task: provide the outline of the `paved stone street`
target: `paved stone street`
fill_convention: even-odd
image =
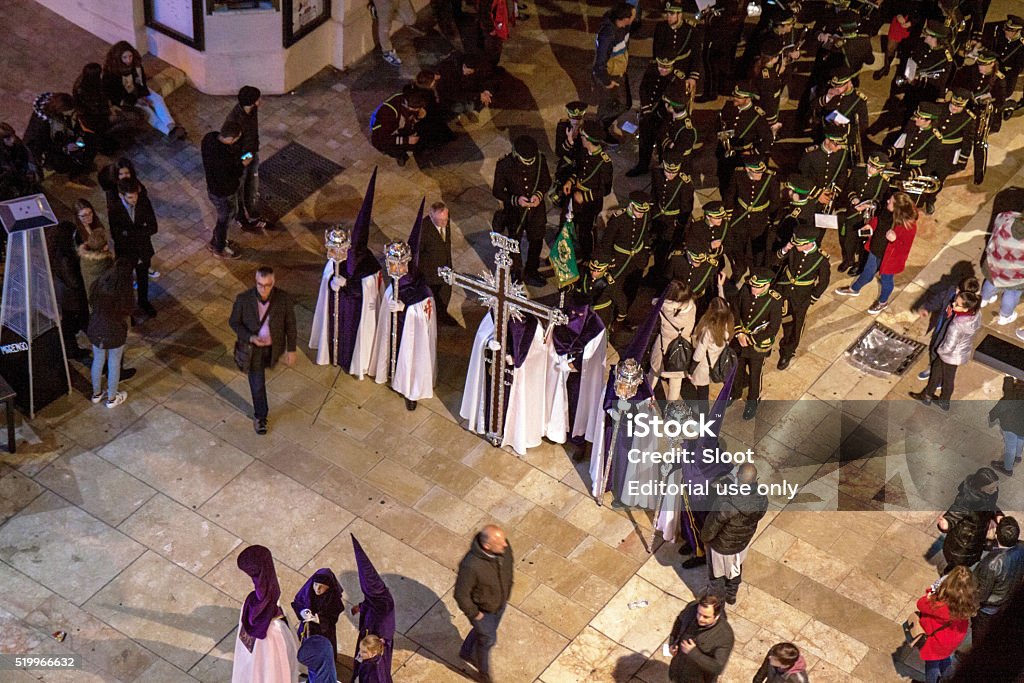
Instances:
[[[475,273],[492,262],[487,230],[495,205],[489,190],[496,160],[510,149],[510,136],[531,130],[550,154],[555,122],[577,92],[588,98],[594,32],[605,5],[548,0],[530,5],[531,18],[516,29],[502,59],[509,73],[497,107],[427,163],[399,168],[370,147],[368,118],[375,105],[442,54],[443,40],[400,33],[395,42],[405,64],[398,70],[371,56],[347,72],[326,70],[289,95],[262,98],[262,159],[295,140],[344,167],[345,171],[282,219],[282,230],[263,237],[231,232],[243,250],[241,261],[219,262],[204,249],[214,218],[206,193],[198,144],[204,132],[218,128],[234,99],[203,95],[186,84],[168,97],[168,105],[190,134],[183,143],[144,131],[129,149],[161,220],[151,297],[160,315],[131,332],[125,355],[139,374],[125,385],[128,402],[113,410],[88,402],[88,369],[73,363],[74,391],[19,427],[18,453],[0,460],[0,651],[44,654],[81,653],[86,665],[80,672],[3,672],[3,682],[43,681],[171,683],[229,681],[239,606],[252,585],[234,564],[242,547],[259,542],[274,551],[285,609],[307,576],[322,566],[339,572],[348,605],[360,599],[349,534],[356,535],[394,593],[398,609],[395,681],[463,681],[456,651],[468,628],[451,595],[457,566],[478,526],[493,520],[505,526],[517,559],[516,584],[495,651],[497,681],[662,683],[668,676],[663,647],[676,614],[705,584],[705,569],[682,570],[674,543],[650,553],[650,513],[599,508],[588,495],[589,475],[559,446],[547,443],[520,459],[463,430],[458,415],[470,344],[482,311],[456,293],[451,310],[466,328],[440,328],[437,395],[409,413],[394,392],[313,363],[306,344],[323,260],[323,227],[354,218],[372,167],[380,163],[371,247],[408,233],[421,197],[449,202],[455,227],[455,269]],[[722,683],[748,682],[772,643],[793,639],[806,654],[812,681],[899,681],[889,655],[902,640],[901,623],[937,572],[924,557],[937,535],[933,524],[963,477],[1001,453],[1000,432],[984,419],[1001,388],[1001,374],[974,362],[957,375],[959,404],[948,415],[903,399],[918,387],[923,358],[902,378],[872,376],[849,366],[842,353],[871,322],[865,311],[874,297],[836,298],[830,292],[812,309],[803,347],[789,370],[765,372],[767,404],[756,422],[742,423],[732,414],[726,429],[728,445],[756,449],[765,481],[798,480],[832,512],[813,512],[776,498],[746,561],[738,604],[727,613],[738,640]],[[988,179],[977,188],[964,173],[950,179],[933,216],[926,218],[882,323],[924,341],[926,324],[908,308],[958,262],[978,263],[996,192],[1024,182],[1024,126],[1018,117],[993,138]],[[8,0],[0,75],[0,117],[22,131],[38,92],[70,89],[83,61],[101,61],[108,45],[28,0]],[[276,267],[278,285],[296,295],[300,345],[297,367],[275,369],[269,376],[271,431],[262,438],[252,432],[247,381],[231,363],[230,305],[262,262]],[[841,464],[814,456],[850,415],[887,437],[889,449]],[[613,152],[617,176],[614,202],[642,183],[622,176],[635,160],[635,144]],[[102,193],[51,183],[46,191],[62,209],[83,195],[102,208]],[[1002,509],[1024,510],[1021,482],[1002,479]],[[632,43],[636,79],[650,50],[649,32]],[[875,115],[887,86],[864,78]],[[339,642],[355,645],[355,627],[347,614],[339,625]],[[994,328],[992,308],[985,310],[986,331],[1012,337],[1012,328]],[[994,0],[989,19],[1003,17],[1012,0]],[[154,74],[167,66],[147,56]]]

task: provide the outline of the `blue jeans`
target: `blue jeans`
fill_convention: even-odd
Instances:
[[[208,192],[209,199],[217,211],[217,221],[213,230],[212,238],[210,243],[217,252],[223,251],[227,242],[227,234],[229,223],[236,218],[239,208],[239,194],[236,193],[226,197],[220,197]]]
[[[858,292],[872,280],[880,267],[880,260],[873,254],[869,253],[866,261],[864,270],[851,287],[854,291]],[[894,288],[894,274],[880,274],[881,288],[878,300],[881,303],[886,303],[891,295]]]
[[[480,673],[489,675],[489,663],[490,651],[497,642],[497,630],[504,612],[504,607],[496,613],[485,613],[480,620],[472,622],[472,629],[465,639],[460,649],[460,656],[474,663]]]
[[[108,377],[108,388],[107,395],[109,400],[113,400],[117,393],[124,345],[111,349],[103,349],[93,345],[93,358],[91,370],[93,396],[101,394],[102,384],[102,372],[105,361],[107,363]]]
[[[992,282],[986,279],[983,283],[981,293],[983,299],[990,298],[998,293],[1001,293],[999,314],[1005,318],[1011,315],[1024,294],[1024,290],[1014,289],[997,289]]]
[[[926,683],[938,683],[941,677],[949,667],[951,663],[951,657],[940,660],[924,661],[925,665]]]
[[[1002,432],[1004,443],[1004,468],[1009,471],[1013,470],[1016,460],[1021,458],[1024,453],[1024,435],[1015,434],[1014,432],[1003,430]]]

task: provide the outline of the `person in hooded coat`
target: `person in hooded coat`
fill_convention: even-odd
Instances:
[[[61,331],[64,339],[65,353],[68,359],[83,359],[89,356],[89,350],[78,347],[77,332],[87,330],[89,315],[89,308],[85,286],[74,239],[75,226],[67,221],[63,221],[57,225],[47,228],[45,234],[52,275],[54,290],[61,319]]]
[[[998,491],[998,475],[990,467],[982,467],[959,484],[956,498],[939,520],[937,526],[946,535],[942,549],[947,565],[943,573],[947,573],[959,565],[970,567],[979,561],[985,548],[989,525],[1003,516],[997,505]]]
[[[252,579],[254,588],[246,597],[241,610],[235,646],[231,683],[298,683],[298,643],[287,623],[279,603],[281,591],[270,550],[264,546],[254,545],[244,549],[237,558],[237,567]]]
[[[337,652],[337,637],[336,632],[337,622],[344,609],[342,597],[343,590],[333,572],[328,568],[320,568],[309,578],[297,593],[291,605],[300,622],[297,633],[301,642],[312,636],[324,636],[330,641],[334,652]]]
[[[368,242],[377,169],[375,168],[367,187],[362,206],[351,231],[350,242],[346,258],[342,260],[328,248],[328,258],[324,268],[310,334],[309,347],[317,351],[315,361],[319,365],[338,365],[360,380],[370,370],[370,358],[376,331],[382,284],[381,267],[377,259],[367,246]]]
[[[335,650],[329,640],[321,635],[311,635],[302,641],[297,654],[298,661],[308,668],[308,683],[337,683],[337,671],[335,657]]]
[[[357,650],[353,670],[352,683],[392,683],[391,671],[394,636],[396,630],[395,605],[391,593],[356,538],[352,535],[353,548],[356,560],[360,586],[364,600],[351,611],[359,616]]]
[[[433,295],[418,266],[420,236],[425,200],[422,200],[408,243],[411,256],[407,274],[399,279],[397,301],[394,295],[394,281],[387,286],[379,311],[376,335],[370,361],[370,370],[378,384],[390,383],[392,389],[404,396],[406,408],[411,411],[416,409],[417,401],[433,397],[433,386],[436,381],[436,336],[437,314]],[[397,313],[396,324],[397,357],[394,377],[390,377],[390,353],[393,313]]]

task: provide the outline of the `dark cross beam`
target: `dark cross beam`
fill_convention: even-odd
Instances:
[[[439,275],[447,284],[462,287],[468,295],[475,294],[480,303],[491,310],[495,328],[495,340],[499,345],[499,349],[492,358],[489,380],[490,384],[489,418],[486,438],[495,446],[500,446],[504,433],[504,422],[505,396],[503,384],[506,368],[507,329],[509,318],[521,319],[524,312],[557,325],[567,324],[568,316],[559,309],[543,305],[527,298],[524,284],[512,282],[510,270],[513,263],[511,254],[519,254],[519,241],[491,231],[490,236],[492,245],[497,249],[495,256],[495,273],[484,271],[483,276],[473,276],[455,272],[447,267],[439,267]]]

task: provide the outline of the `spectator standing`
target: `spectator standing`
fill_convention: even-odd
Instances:
[[[239,192],[240,182],[246,166],[254,158],[242,159],[235,146],[241,136],[241,130],[237,123],[225,122],[221,130],[208,133],[204,137],[201,145],[203,164],[206,177],[208,196],[217,211],[217,220],[207,249],[216,256],[223,259],[237,259],[241,254],[227,243],[228,224],[238,216]]]
[[[452,234],[449,209],[444,202],[438,201],[431,205],[427,216],[422,219],[419,265],[425,281],[433,294],[438,310],[438,321],[444,324],[452,325],[456,322],[447,311],[451,299],[452,287],[443,281],[437,271],[442,267],[452,268]]]
[[[973,572],[977,585],[978,613],[971,619],[972,642],[978,642],[988,633],[993,619],[1011,599],[1015,591],[1024,585],[1024,545],[1019,544],[1020,526],[1014,517],[1004,517],[997,523],[995,536],[996,546],[979,563]]]
[[[976,581],[968,568],[959,565],[926,591],[917,603],[921,629],[928,635],[920,651],[921,659],[925,662],[926,683],[938,683],[949,668],[952,655],[966,637],[970,618],[977,613]]]
[[[4,122],[0,124],[0,201],[16,198],[32,193],[37,185],[37,170],[28,149],[8,123]]]
[[[1004,443],[1003,460],[991,460],[992,467],[1008,476],[1012,476],[1015,464],[1021,462],[1024,451],[1024,381],[1007,375],[1003,381],[1003,396],[990,411],[989,416],[990,423],[998,420]]]
[[[45,234],[54,290],[59,313],[65,354],[68,359],[84,360],[89,354],[88,350],[79,348],[77,341],[77,333],[86,329],[89,317],[88,302],[74,242],[74,227],[70,222],[62,221],[58,225],[47,228]]]
[[[156,317],[156,311],[149,300],[149,276],[150,266],[154,252],[151,237],[157,233],[158,227],[155,212],[147,194],[143,192],[138,181],[131,179],[118,180],[118,200],[110,203],[108,209],[111,232],[118,257],[130,259],[135,269],[138,307],[147,317]]]
[[[387,63],[393,66],[399,66],[403,63],[395,51],[391,39],[391,29],[396,15],[401,24],[416,32],[414,25],[416,21],[416,14],[410,0],[373,0],[372,5],[377,23],[377,35],[383,58]]]
[[[809,683],[806,664],[797,646],[788,642],[782,642],[771,647],[761,666],[752,679],[752,683]]]
[[[938,519],[937,528],[946,535],[942,550],[947,563],[945,574],[959,565],[970,567],[980,559],[985,546],[990,524],[1003,516],[997,505],[998,491],[998,475],[991,469],[983,466],[959,484],[957,495],[948,510]]]
[[[87,63],[73,86],[72,94],[75,100],[77,114],[85,136],[92,139],[86,144],[110,154],[113,149],[112,141],[109,136],[111,126],[112,108],[103,83],[101,65],[97,63]]]
[[[85,176],[92,171],[95,150],[87,145],[77,114],[74,99],[69,93],[46,92],[38,96],[33,103],[33,112],[25,132],[24,141],[40,171],[45,168],[68,175],[71,182],[82,184]]]
[[[120,180],[133,179],[139,182],[142,193],[146,193],[146,189],[139,178],[133,163],[128,157],[121,157],[116,161],[105,166],[97,173],[97,179],[106,196],[108,205],[117,200],[117,185]]]
[[[1018,315],[1015,310],[1024,292],[1024,222],[1019,213],[1012,217],[1001,215],[997,218],[982,261],[982,270],[985,276],[981,292],[983,307],[992,303],[1000,296],[999,316],[996,321],[997,326],[1009,325],[1017,319]]]
[[[738,493],[718,496],[715,500],[701,530],[701,539],[709,552],[709,575],[712,591],[723,596],[728,604],[735,604],[741,580],[742,565],[746,557],[749,545],[756,532],[758,524],[768,510],[768,498],[757,491],[757,467],[750,463],[745,463],[739,467],[735,475],[726,475],[725,479],[730,483],[749,486],[752,492],[745,494]]]
[[[253,403],[253,423],[255,432],[260,435],[267,434],[269,410],[266,389],[266,370],[275,366],[279,358],[284,355],[286,365],[291,366],[295,363],[297,334],[294,308],[291,296],[287,292],[275,288],[274,270],[268,266],[261,266],[256,270],[254,287],[243,292],[236,297],[230,317],[229,323],[240,344],[252,344],[251,363],[246,370]]]
[[[734,318],[733,313],[727,302],[721,297],[713,298],[708,308],[701,317],[693,332],[694,352],[689,379],[697,391],[697,396],[703,412],[706,412],[709,398],[710,372],[734,334]],[[719,280],[723,279],[723,275],[719,273]]]
[[[979,293],[981,285],[976,277],[970,276],[962,279],[958,284],[927,296],[918,308],[914,309],[924,319],[935,315],[929,346],[929,365],[917,375],[919,380],[926,380],[930,377],[931,365],[937,356],[936,350],[942,343],[948,330],[948,323],[954,318],[952,306],[961,292],[968,292]]]
[[[460,609],[469,620],[472,628],[460,648],[459,657],[476,668],[481,683],[490,683],[490,652],[497,641],[497,632],[512,589],[514,560],[511,547],[502,528],[496,525],[487,525],[476,535],[468,552],[459,564],[454,592],[455,599]]]
[[[980,309],[980,297],[977,293],[960,292],[951,306],[951,318],[941,344],[937,347],[927,385],[921,392],[910,392],[910,396],[927,404],[934,402],[944,411],[948,411],[955,384],[955,378],[958,367],[968,362],[972,358],[974,337],[981,326]],[[935,391],[941,392],[936,396]]]
[[[259,188],[259,150],[260,146],[259,125],[259,109],[261,102],[261,91],[256,87],[246,85],[239,90],[236,104],[226,117],[225,124],[230,122],[238,125],[242,135],[236,144],[239,156],[252,155],[243,172],[239,190],[239,207],[237,219],[243,229],[259,233],[268,227],[267,221],[261,218],[258,210]]]
[[[91,203],[84,199],[78,199],[75,204],[76,220],[74,240],[77,245],[77,249],[84,288],[87,296],[98,277],[113,266],[114,258],[109,233],[100,221]]]
[[[176,123],[162,96],[148,88],[148,83],[140,53],[126,41],[120,41],[112,46],[107,53],[103,69],[103,80],[107,94],[115,107],[136,109],[141,112],[151,127],[172,138],[183,140],[187,135],[185,129]]]
[[[106,406],[111,409],[124,402],[128,392],[118,391],[122,360],[127,338],[129,317],[134,307],[131,282],[134,263],[131,259],[116,259],[114,266],[101,275],[93,285],[89,298],[92,307],[87,330],[87,335],[93,347],[93,358],[91,371],[92,389],[92,403],[98,403],[103,399],[102,386],[102,374],[106,362],[108,382]]]
[[[675,620],[668,642],[672,658],[669,669],[669,679],[674,683],[716,683],[731,654],[735,640],[733,632],[725,617],[723,601],[718,595],[708,594],[698,600],[692,601],[682,610]]]
[[[874,279],[876,273],[880,274],[881,290],[878,299],[868,310],[869,314],[876,315],[886,308],[894,287],[894,276],[903,272],[917,231],[918,210],[907,193],[897,192],[887,199],[886,210],[875,215],[869,223],[872,233],[865,246],[868,254],[864,269],[856,280],[849,286],[837,289],[835,293],[844,296],[857,296],[862,288]]]
[[[634,19],[636,8],[627,3],[623,2],[617,4],[605,13],[597,33],[595,58],[592,69],[592,75],[599,103],[597,115],[604,133],[603,143],[618,145],[620,140],[611,130],[619,116],[631,108],[631,94],[627,70],[629,57],[628,46],[631,25]]]
[[[686,369],[666,369],[664,360],[665,354],[676,339],[682,339],[689,343],[692,335],[696,318],[696,306],[689,286],[678,280],[672,280],[667,288],[659,317],[659,332],[651,351],[651,371],[649,381],[653,392],[661,378],[667,382],[664,391],[666,400],[673,401],[680,399],[682,382],[686,376]]]

